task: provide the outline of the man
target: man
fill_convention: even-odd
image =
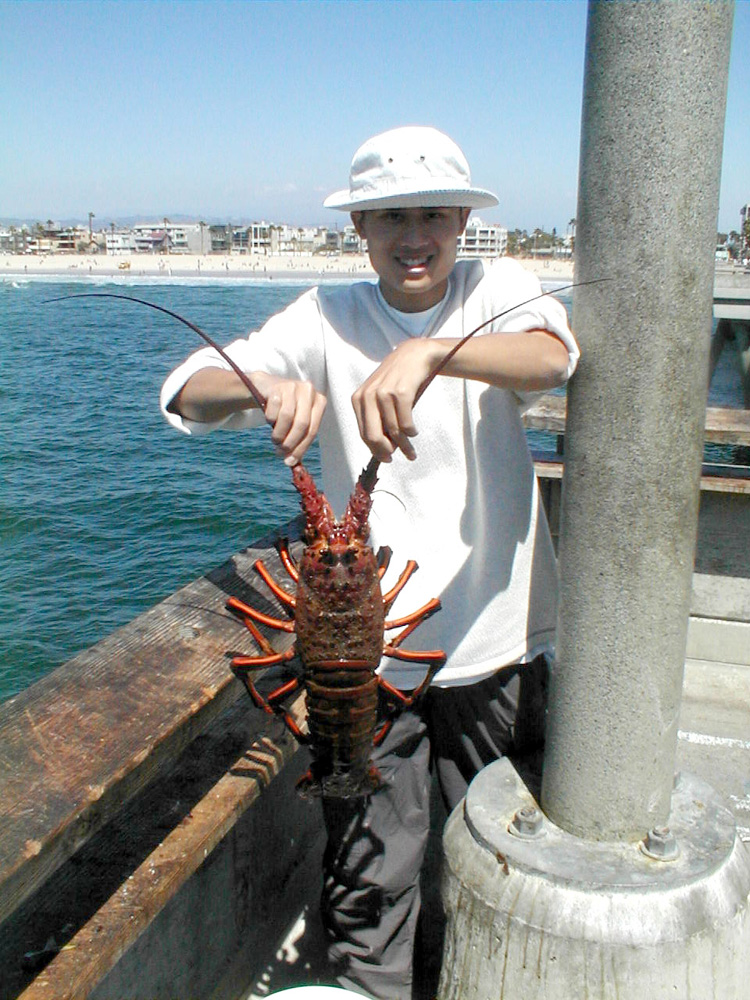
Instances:
[[[419,906],[419,876],[429,825],[430,766],[435,768],[447,807],[454,807],[480,767],[529,741],[517,712],[523,679],[539,680],[554,639],[556,611],[555,560],[520,417],[525,394],[562,384],[575,368],[578,351],[561,304],[545,297],[512,310],[460,348],[413,410],[417,388],[460,338],[491,317],[539,294],[539,281],[513,262],[456,261],[456,243],[472,209],[498,204],[494,194],[472,186],[466,158],[449,138],[433,128],[407,127],[376,135],[356,151],[348,188],[327,198],[326,206],[349,212],[380,280],[335,288],[312,289],[250,337],[228,346],[233,359],[250,375],[266,402],[262,414],[240,380],[211,349],[199,351],[166,380],[161,401],[169,421],[191,434],[221,426],[242,428],[270,422],[273,440],[288,465],[298,462],[317,435],[320,441],[324,491],[339,515],[370,452],[383,463],[370,521],[372,546],[389,545],[394,552],[389,572],[396,576],[408,558],[415,558],[421,569],[398,597],[390,614],[398,618],[439,595],[443,610],[418,627],[416,647],[444,649],[448,657],[417,710],[401,715],[374,757],[387,787],[358,802],[323,801],[329,841],[324,862],[323,917],[331,937],[330,957],[341,984],[379,998],[408,999],[411,990],[413,941]],[[417,687],[425,667],[385,659],[381,668],[388,681],[405,690]]]

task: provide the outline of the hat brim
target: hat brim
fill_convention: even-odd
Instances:
[[[358,197],[352,198],[349,189],[338,191],[327,197],[323,203],[324,207],[346,211],[362,211],[387,208],[436,207],[453,207],[476,208],[491,207],[499,204],[498,198],[488,190],[476,188],[422,190],[389,195],[369,195],[365,193]]]

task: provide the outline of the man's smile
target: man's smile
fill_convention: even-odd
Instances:
[[[432,255],[396,255],[396,259],[400,265],[408,270],[419,271],[426,270],[432,259]]]

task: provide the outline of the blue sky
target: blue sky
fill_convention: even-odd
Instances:
[[[236,0],[229,2],[138,0],[0,0],[0,123],[0,218],[63,219],[95,213],[97,226],[128,215],[146,219],[183,214],[208,220],[263,219],[301,224],[343,222],[343,216],[320,207],[326,194],[345,185],[352,152],[368,136],[398,124],[435,124],[457,140],[468,156],[475,182],[499,193],[500,207],[482,212],[483,219],[512,227],[564,230],[575,213],[582,83],[587,5],[583,0],[363,0]],[[720,229],[739,228],[739,208],[750,199],[750,91],[742,58],[750,49],[750,1],[740,0],[736,6],[719,222]]]

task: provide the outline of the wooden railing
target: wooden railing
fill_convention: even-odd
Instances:
[[[705,440],[712,443],[750,446],[750,410],[710,407],[706,409]],[[527,429],[545,431],[557,434],[564,434],[566,419],[566,400],[564,396],[546,394],[523,414],[524,425]]]
[[[298,750],[279,720],[255,710],[229,668],[230,651],[252,652],[252,638],[223,606],[231,593],[272,614],[280,614],[263,585],[257,590],[252,565],[256,557],[281,570],[270,537],[236,555],[221,568],[181,590],[0,707],[0,996],[55,1000],[88,995],[159,914],[247,810],[263,794]],[[71,893],[71,859],[84,868],[82,888]],[[295,855],[303,857],[320,833],[313,830],[307,844],[300,840]],[[269,638],[282,649],[293,637],[274,632]],[[292,819],[291,838],[304,830],[304,816]],[[301,720],[303,701],[298,697],[290,710]],[[280,867],[280,858],[268,858],[268,870]],[[300,861],[287,846],[291,869]],[[39,920],[40,911],[47,911],[49,927]],[[293,538],[300,524],[288,525]],[[320,827],[316,813],[307,821]],[[90,850],[98,835],[103,844]]]

